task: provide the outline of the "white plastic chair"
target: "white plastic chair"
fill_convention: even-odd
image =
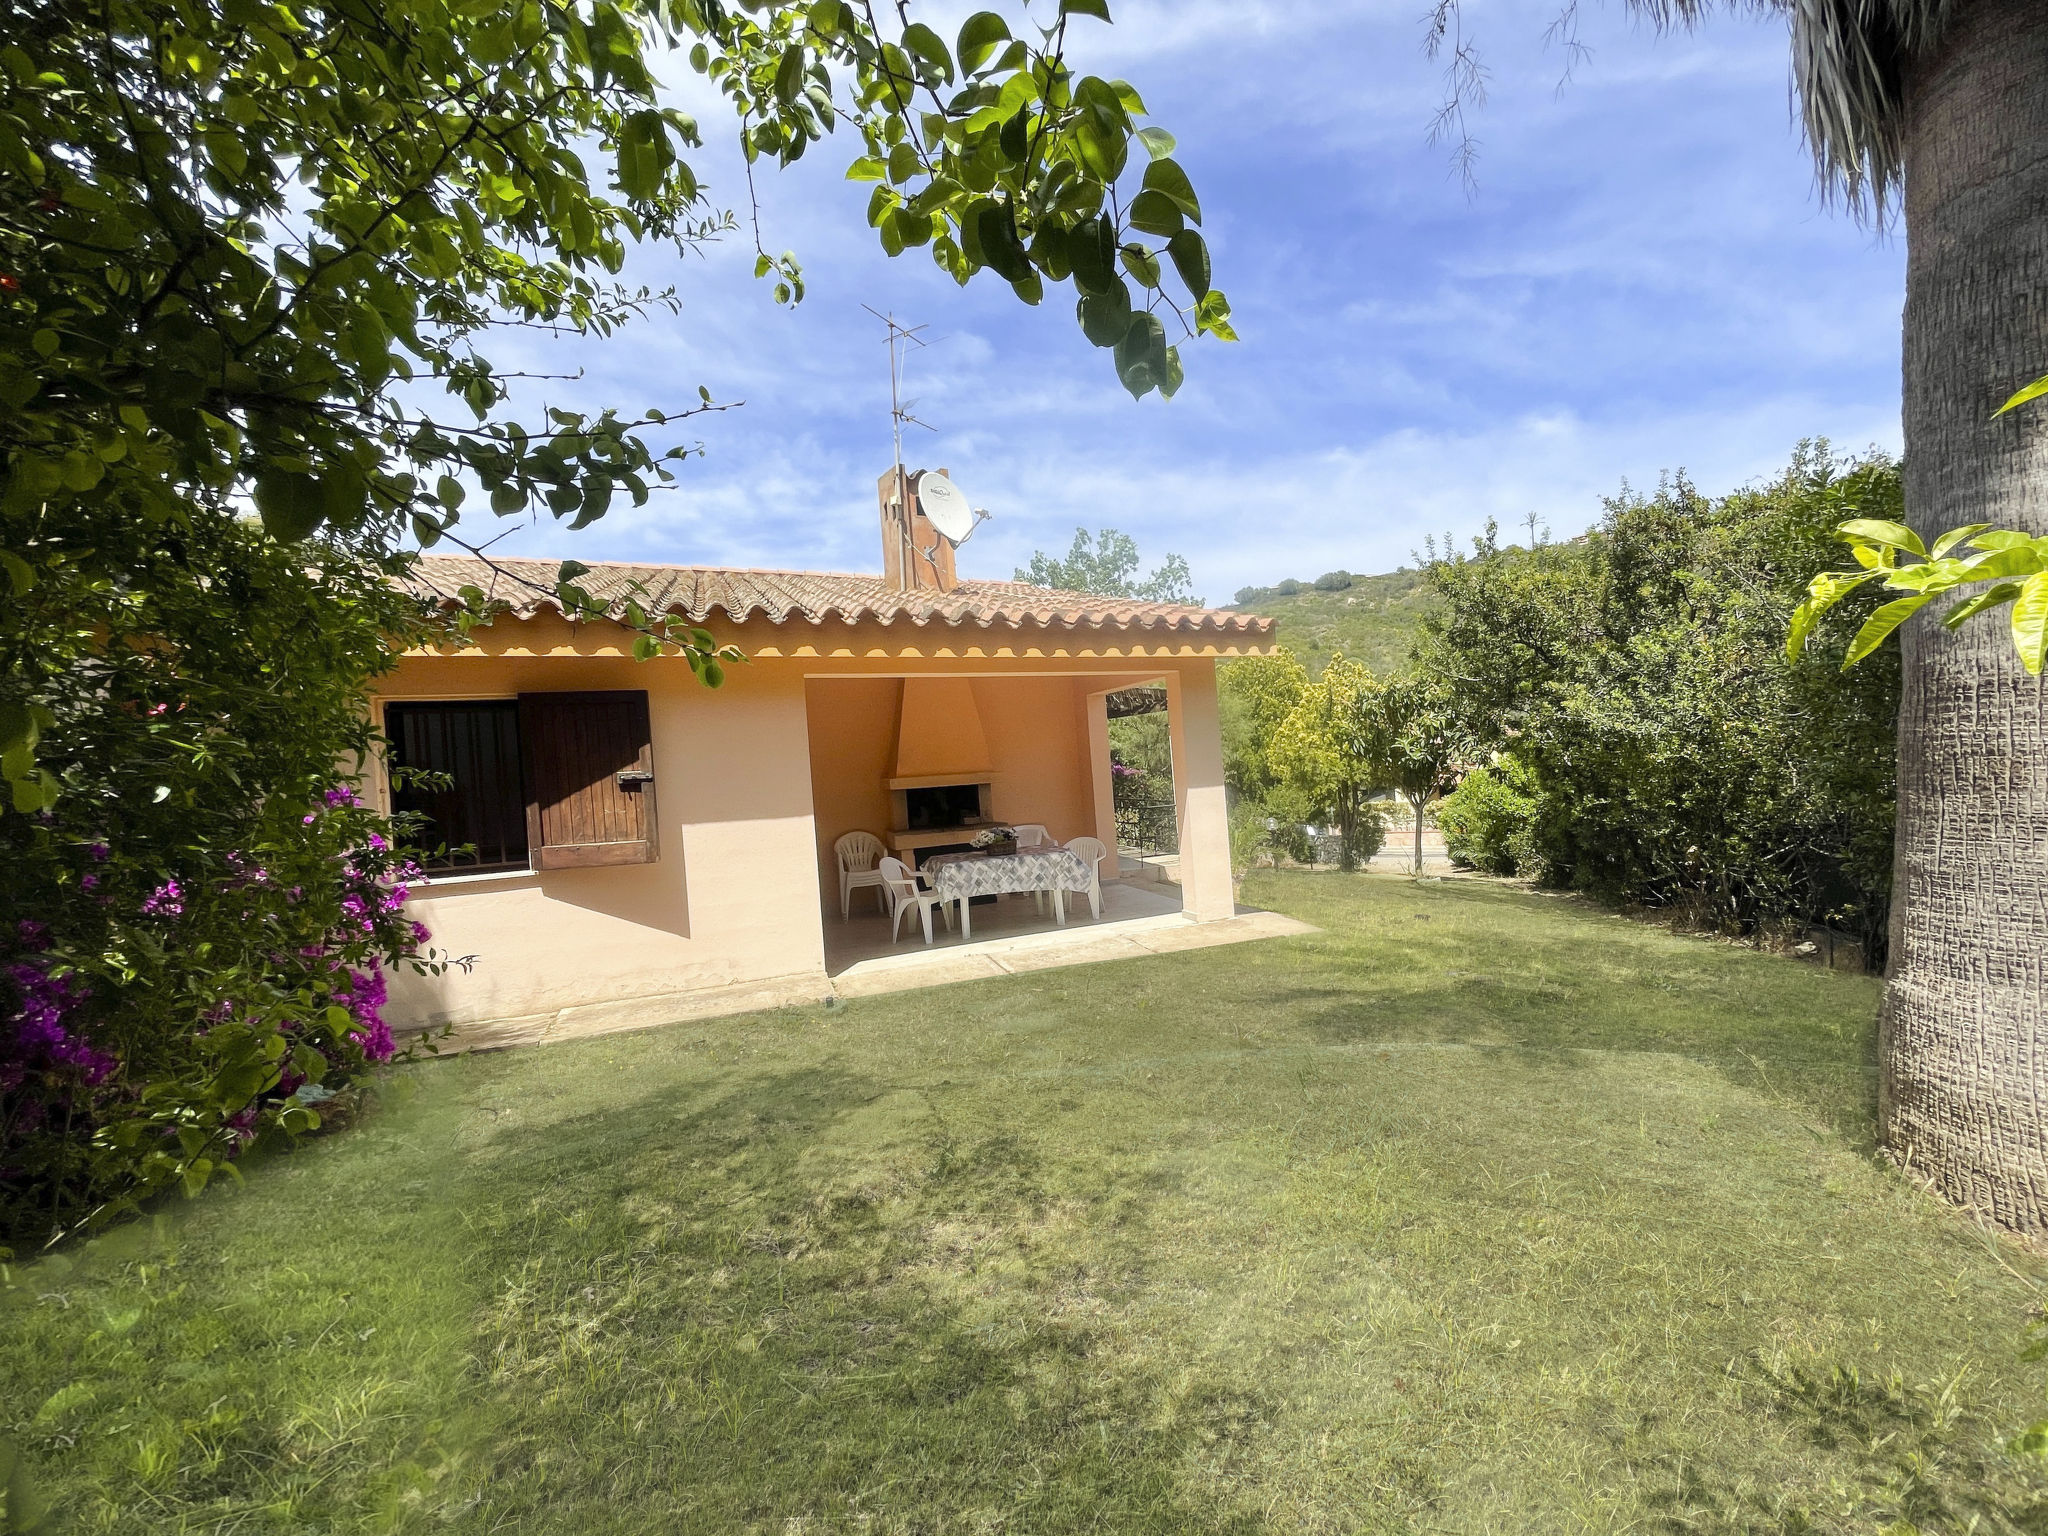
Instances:
[[[933,943],[932,908],[940,907],[948,929],[953,925],[948,899],[920,888],[917,874],[902,861],[893,857],[884,857],[878,862],[882,890],[892,909],[892,944],[898,941],[902,914],[914,908],[920,913],[925,943]]]
[[[1088,836],[1081,836],[1071,840],[1065,845],[1066,849],[1080,857],[1089,867],[1089,885],[1087,893],[1093,919],[1099,920],[1101,915],[1101,896],[1099,864],[1109,851],[1100,839]]]
[[[834,844],[839,880],[843,922],[849,918],[851,893],[857,888],[875,887],[886,911],[891,904],[883,887],[884,881],[877,864],[886,851],[881,839],[869,832],[858,830],[843,834]]]

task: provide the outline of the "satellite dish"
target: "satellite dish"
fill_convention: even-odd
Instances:
[[[929,471],[919,475],[915,489],[919,509],[938,532],[955,546],[964,542],[974,531],[977,520],[964,493],[944,473]]]

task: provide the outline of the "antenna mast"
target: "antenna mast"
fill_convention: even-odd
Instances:
[[[907,423],[933,431],[937,429],[911,414],[916,401],[903,399],[903,386],[909,348],[913,345],[921,349],[928,345],[921,335],[928,327],[924,325],[907,326],[897,321],[892,312],[885,314],[863,304],[865,310],[885,324],[889,354],[894,475],[893,484],[895,531],[903,569],[907,571],[917,552],[910,530],[907,475],[903,457],[903,427]]]

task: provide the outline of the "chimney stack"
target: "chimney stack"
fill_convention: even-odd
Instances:
[[[885,579],[898,591],[927,590],[950,593],[958,584],[953,545],[938,533],[917,505],[914,475],[893,467],[877,480]]]

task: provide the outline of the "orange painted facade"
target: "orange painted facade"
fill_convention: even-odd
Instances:
[[[1265,650],[1265,642],[1121,635],[1103,626],[1033,631],[947,624],[709,622],[706,627],[750,656],[717,691],[703,687],[681,659],[631,660],[631,636],[618,626],[537,615],[499,618],[460,649],[407,655],[384,682],[377,702],[509,698],[524,692],[641,688],[649,697],[659,857],[648,864],[431,879],[417,888],[408,909],[434,932],[434,947],[472,963],[437,978],[394,977],[390,1015],[396,1026],[453,1026],[471,1040],[531,1040],[756,1005],[748,998],[792,999],[826,992],[825,924],[840,921],[832,841],[856,827],[885,834],[892,814],[887,784],[907,749],[933,772],[986,768],[999,821],[1043,823],[1061,841],[1087,833],[1115,847],[1104,694],[1140,683],[1165,683],[1172,717],[1185,910],[1200,921],[1233,914],[1214,666],[1219,657]]]

